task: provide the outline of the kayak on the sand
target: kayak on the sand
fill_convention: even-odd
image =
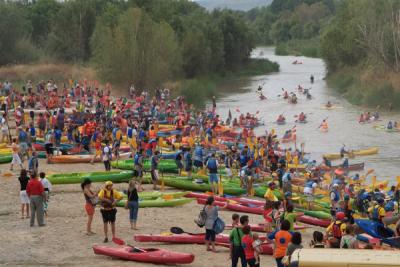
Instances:
[[[89,178],[93,182],[100,182],[111,181],[116,183],[127,182],[133,177],[133,171],[102,171],[98,172],[90,172],[72,173],[68,173],[50,174],[45,177],[53,184],[77,184],[82,182],[85,178]]]
[[[158,197],[160,198],[153,199],[149,199],[139,200],[139,206],[140,208],[153,207],[171,207],[180,206],[188,203],[192,201],[194,199],[181,197],[182,198],[174,198],[170,199],[162,197]],[[126,198],[117,202],[117,206],[120,207],[125,207],[126,202]]]
[[[153,248],[139,248],[128,246],[108,247],[110,246],[93,245],[93,250],[95,254],[103,255],[121,259],[125,260],[142,262],[158,264],[189,264],[193,262],[195,256],[192,254],[176,252],[171,251],[163,249]]]
[[[394,247],[400,248],[400,238],[394,238],[395,236],[395,232],[391,229],[378,222],[372,221],[373,220],[360,219],[356,219],[355,222],[359,228],[360,228],[368,234],[376,238],[379,238],[382,242],[390,245]]]

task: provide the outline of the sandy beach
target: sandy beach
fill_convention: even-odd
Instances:
[[[92,248],[92,244],[103,244],[103,226],[100,212],[97,207],[92,228],[97,235],[89,236],[85,234],[86,215],[84,209],[84,198],[79,185],[54,185],[50,200],[48,214],[45,227],[29,227],[29,219],[21,219],[19,194],[18,167],[11,177],[3,174],[10,173],[8,163],[0,166],[1,173],[0,178],[3,183],[0,189],[0,223],[2,227],[0,234],[0,239],[2,243],[0,247],[0,265],[5,266],[133,266],[149,266],[153,264],[144,264],[115,260],[104,256],[94,255]],[[157,243],[136,243],[133,239],[134,233],[147,234],[158,234],[169,231],[171,226],[178,226],[189,232],[197,233],[205,231],[194,224],[193,219],[197,217],[200,206],[194,201],[183,206],[170,208],[144,208],[139,210],[138,226],[139,230],[130,230],[127,210],[118,207],[117,220],[117,236],[123,239],[131,245],[146,247],[159,247],[181,252],[191,253],[195,254],[195,260],[190,266],[198,267],[203,266],[230,266],[228,248],[218,247],[218,253],[206,252],[204,246],[198,245],[173,245]],[[40,160],[40,170],[49,173],[94,171],[103,170],[103,164],[46,164],[45,160]],[[308,244],[313,229],[302,230],[304,246]],[[269,266],[275,262],[272,256],[262,256],[261,266]],[[220,215],[226,223],[230,223],[232,211],[221,211]],[[250,215],[250,223],[263,223],[263,218],[259,215]],[[116,184],[115,188],[122,191],[127,188],[127,184]],[[92,185],[96,191],[101,189],[102,184],[97,183]],[[146,185],[145,190],[151,190],[151,186]],[[115,246],[111,241],[106,245]],[[229,234],[229,230],[223,233]]]

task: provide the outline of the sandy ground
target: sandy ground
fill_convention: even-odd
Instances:
[[[79,185],[55,185],[50,199],[48,214],[45,227],[29,227],[29,219],[21,219],[19,193],[19,183],[17,179],[19,171],[15,171],[13,176],[6,177],[3,173],[9,173],[9,164],[2,164],[0,168],[1,172],[0,177],[0,220],[1,229],[0,234],[0,266],[133,266],[151,266],[151,264],[144,264],[121,261],[102,256],[95,255],[92,250],[92,244],[102,244],[103,238],[103,227],[100,211],[96,208],[92,230],[98,234],[89,237],[85,235],[85,230],[87,218],[84,209],[84,198]],[[205,230],[198,228],[192,220],[197,217],[200,207],[195,201],[184,206],[171,208],[147,208],[139,210],[138,226],[139,230],[134,231],[130,229],[127,210],[119,207],[117,215],[117,236],[136,246],[165,248],[176,251],[195,254],[195,260],[190,266],[230,266],[228,249],[220,247],[218,253],[206,252],[204,246],[196,245],[177,245],[141,243],[134,243],[133,238],[134,233],[147,234],[157,234],[168,231],[173,226],[178,226],[189,232],[201,232]],[[103,170],[103,164],[90,165],[86,164],[54,164],[48,165],[41,159],[39,169],[48,173],[90,171]],[[261,266],[274,266],[276,261],[270,256],[262,256]],[[303,236],[303,244],[308,244],[313,229],[302,230]],[[232,212],[221,210],[220,215],[226,223],[230,222]],[[260,215],[250,215],[250,223],[264,222]],[[127,189],[127,184],[118,184],[114,187],[119,190]],[[103,184],[93,184],[94,189],[99,190]],[[150,186],[145,186],[146,190],[151,190]],[[111,246],[115,244],[107,243]]]

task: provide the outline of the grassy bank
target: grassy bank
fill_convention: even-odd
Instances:
[[[275,54],[278,55],[294,55],[299,56],[316,57],[320,57],[319,39],[318,38],[314,38],[312,39],[294,39],[287,42],[277,44],[275,50]]]
[[[207,99],[218,94],[218,85],[223,81],[251,76],[264,75],[270,73],[279,71],[279,64],[270,61],[266,59],[251,59],[248,63],[244,64],[241,68],[236,70],[233,72],[227,73],[223,76],[211,76],[205,77],[189,80],[185,80],[177,84],[177,88],[176,92],[179,92],[179,95],[183,95],[189,103],[193,104],[198,107],[203,107]]]
[[[330,73],[327,77],[327,83],[345,97],[353,104],[371,107],[375,107],[379,106],[383,109],[391,109],[400,110],[400,79],[396,73],[381,70],[377,68],[367,68],[359,66],[351,68],[350,67],[344,68],[334,73]]]

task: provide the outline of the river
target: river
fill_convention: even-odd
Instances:
[[[361,149],[375,146],[380,148],[379,154],[351,159],[349,163],[365,162],[365,170],[374,169],[378,180],[389,179],[393,185],[396,181],[395,177],[400,174],[400,159],[398,146],[400,138],[400,133],[390,133],[374,129],[372,125],[385,124],[390,120],[396,119],[400,122],[400,113],[381,113],[382,120],[373,124],[360,125],[358,121],[360,114],[367,109],[352,105],[327,85],[324,79],[327,71],[323,60],[314,58],[287,56],[275,56],[273,47],[259,47],[253,51],[252,57],[267,58],[280,64],[280,72],[272,74],[252,77],[245,81],[230,82],[231,93],[224,94],[218,99],[217,108],[219,113],[225,119],[230,109],[234,117],[241,115],[234,110],[239,109],[242,113],[259,111],[259,117],[266,124],[255,129],[256,134],[261,134],[273,128],[280,134],[296,125],[298,138],[297,145],[304,141],[306,152],[310,152],[310,157],[320,163],[322,153],[338,153],[344,143],[348,149]],[[298,104],[294,105],[277,96],[282,93],[281,88],[284,88],[290,92],[295,92],[299,99]],[[299,84],[305,88],[311,88],[312,100],[307,100],[303,95],[298,93],[296,88]],[[302,112],[307,113],[308,124],[296,124],[294,116]],[[324,118],[328,118],[329,131],[324,133],[316,129]],[[282,126],[275,124],[276,117],[283,112],[288,123]],[[263,85],[263,93],[267,96],[268,100],[259,100],[258,96],[255,91],[259,85]],[[331,110],[321,109],[328,100],[342,108]],[[300,66],[291,64],[295,60],[303,62]],[[311,85],[310,78],[312,74],[315,78],[315,82]]]

